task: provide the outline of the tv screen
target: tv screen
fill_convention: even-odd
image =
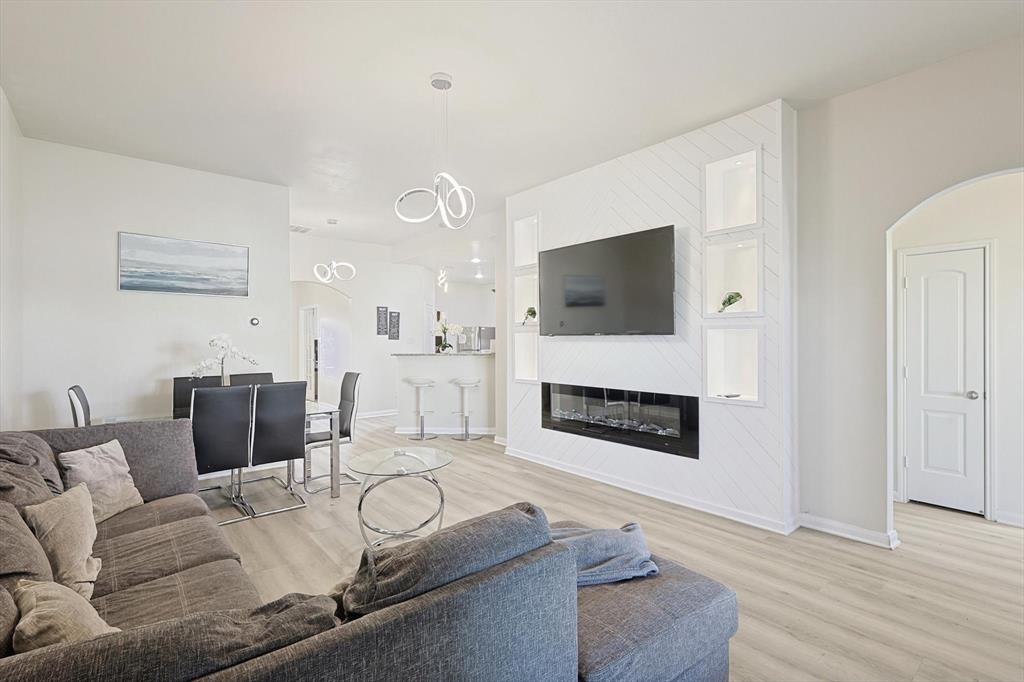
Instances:
[[[539,256],[540,334],[547,335],[674,335],[674,226],[667,226],[540,252]]]

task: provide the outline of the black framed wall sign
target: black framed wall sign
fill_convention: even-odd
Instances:
[[[376,320],[376,334],[385,336],[389,335],[389,322],[388,307],[384,306],[377,306],[376,311],[377,311]]]
[[[400,330],[400,313],[393,311],[389,313],[388,336],[389,340],[399,340]]]

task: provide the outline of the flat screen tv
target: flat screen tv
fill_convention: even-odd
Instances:
[[[674,335],[674,226],[667,226],[540,252],[539,257],[539,324],[541,335]]]

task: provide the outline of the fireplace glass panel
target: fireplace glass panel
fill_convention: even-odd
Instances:
[[[699,457],[699,422],[697,397],[551,383],[544,383],[542,387],[543,406],[542,426],[546,428],[693,458]]]

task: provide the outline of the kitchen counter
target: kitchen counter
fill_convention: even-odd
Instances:
[[[452,382],[456,379],[480,379],[479,387],[468,390],[470,413],[470,432],[480,434],[494,434],[495,410],[494,385],[495,365],[493,352],[464,352],[453,353],[395,353],[398,407],[395,433],[406,435],[418,432],[418,423],[415,390],[405,379],[412,377],[430,378],[435,382],[433,388],[423,389],[424,409],[430,412],[425,415],[426,432],[438,434],[454,434],[462,432],[461,403],[460,389]]]
[[[392,356],[397,357],[447,357],[470,356],[488,356],[493,357],[494,353],[491,351],[461,351],[463,352],[445,353],[393,353]]]

